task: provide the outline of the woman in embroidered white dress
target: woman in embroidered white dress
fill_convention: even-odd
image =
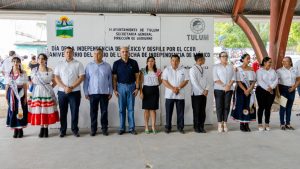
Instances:
[[[27,76],[25,72],[21,68],[21,62],[20,58],[16,57],[12,57],[12,63],[13,65],[11,70],[9,74],[6,75],[6,83],[7,81],[6,88],[6,99],[9,106],[8,107],[6,125],[14,130],[13,138],[22,138],[23,136],[23,130],[27,125],[27,116],[28,112],[27,101]]]
[[[32,81],[35,87],[34,87],[31,98],[28,102],[29,106],[28,121],[32,125],[40,125],[41,127],[39,137],[48,137],[48,125],[53,124],[59,121],[59,117],[57,107],[57,103],[53,88],[56,84],[54,80],[53,70],[47,66],[47,62],[48,58],[45,54],[41,53],[38,57],[38,61],[39,65],[37,68],[33,69],[31,75]]]
[[[242,66],[241,66],[237,68],[236,77],[237,84],[236,93],[236,100],[235,107],[232,112],[231,115],[234,119],[240,122],[240,130],[244,132],[250,132],[249,123],[256,120],[256,110],[254,106],[253,108],[254,100],[254,93],[253,91],[256,80],[256,75],[252,67],[249,66],[250,60],[250,55],[248,54],[244,54],[241,58]]]

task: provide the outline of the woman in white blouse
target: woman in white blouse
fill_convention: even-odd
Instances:
[[[249,127],[249,122],[254,121],[255,121],[256,117],[256,111],[254,107],[253,106],[254,100],[253,89],[255,85],[256,77],[255,73],[252,67],[249,66],[250,60],[250,56],[249,54],[245,54],[241,57],[240,61],[244,64],[237,68],[236,77],[237,84],[236,95],[236,101],[234,110],[232,112],[231,116],[236,120],[240,122],[240,130],[244,132],[249,132],[251,131]]]
[[[9,74],[6,75],[6,99],[9,106],[8,105],[7,118],[6,125],[14,130],[13,138],[22,138],[23,136],[23,128],[27,126],[27,117],[28,113],[27,100],[27,82],[28,78],[25,72],[21,68],[21,62],[20,58],[16,57],[13,57],[11,61],[13,65],[11,70]]]
[[[281,127],[282,130],[288,129],[289,130],[294,130],[294,129],[290,124],[291,113],[294,100],[295,96],[295,90],[299,84],[299,75],[298,71],[294,68],[293,69],[293,64],[291,58],[289,57],[284,57],[282,62],[283,66],[283,67],[277,70],[277,75],[279,79],[279,87],[280,95],[286,98],[287,102],[286,107],[280,106],[280,112],[279,110],[280,115],[280,119]]]
[[[278,78],[275,70],[271,68],[272,62],[271,58],[267,57],[263,57],[265,58],[262,61],[261,67],[257,72],[257,84],[258,84],[255,92],[258,104],[258,114],[257,112],[258,118],[258,130],[261,131],[267,130],[268,132],[270,129],[269,124],[270,120],[271,108],[275,98],[275,89],[278,83]],[[262,122],[263,114],[265,117],[265,125],[263,128]]]
[[[227,122],[228,116],[230,109],[230,105],[234,87],[233,89],[232,83],[233,84],[235,79],[234,76],[234,72],[232,64],[228,64],[228,55],[226,52],[222,52],[219,54],[219,58],[221,62],[222,63],[216,64],[213,68],[214,92],[216,106],[216,110],[218,122],[218,132],[226,132],[228,131]]]
[[[155,59],[152,55],[147,58],[147,63],[146,68],[141,69],[140,78],[140,82],[143,86],[140,90],[140,97],[142,100],[142,109],[144,109],[145,130],[145,134],[150,134],[151,130],[150,132],[148,125],[150,115],[151,115],[152,125],[152,133],[156,134],[157,132],[155,125],[156,127],[156,111],[159,107],[159,86],[161,83],[161,71],[157,68],[155,63]]]

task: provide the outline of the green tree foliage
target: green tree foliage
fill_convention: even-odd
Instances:
[[[219,46],[227,48],[251,48],[251,45],[247,37],[239,26],[231,22],[216,22],[214,26],[215,26],[215,46]],[[300,23],[298,22],[293,22],[291,26],[291,28],[288,41],[288,48],[291,49],[295,50],[300,53]],[[265,46],[266,46],[269,40],[270,25],[269,22],[255,22],[253,24],[260,36]]]
[[[288,47],[294,49],[298,52],[300,52],[300,24],[299,22],[296,22],[292,23],[289,35],[288,43]]]
[[[216,23],[215,24],[215,45],[217,46],[221,46],[227,48],[246,48],[251,47],[251,45],[247,37],[238,25],[232,23],[226,22],[218,22]]]

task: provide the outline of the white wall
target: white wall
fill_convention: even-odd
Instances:
[[[126,15],[116,16],[97,16],[75,15],[67,15],[74,23],[74,34],[73,38],[62,38],[56,37],[55,28],[55,21],[59,19],[61,15],[47,15],[48,45],[48,53],[52,55],[62,51],[62,46],[74,46],[75,52],[80,53],[84,56],[91,53],[92,51],[79,52],[77,49],[78,46],[104,46],[105,60],[112,65],[115,60],[119,59],[118,47],[129,45],[132,50],[130,51],[133,59],[137,60],[140,68],[145,67],[147,58],[151,52],[157,54],[156,61],[158,68],[163,70],[165,66],[170,65],[170,57],[163,57],[168,53],[177,53],[185,55],[181,59],[181,65],[187,67],[191,67],[194,63],[193,54],[197,52],[204,52],[211,56],[206,59],[207,70],[212,78],[213,50],[213,18],[197,16],[198,17],[186,17],[182,16],[178,17],[170,16],[155,17],[151,16],[130,16]],[[82,96],[80,111],[80,116],[79,123],[80,127],[90,127],[89,106],[88,101]],[[118,111],[117,98],[113,97],[109,104],[109,126],[119,126],[119,115]],[[190,92],[190,83],[185,90],[185,98],[186,102],[185,113],[185,124],[193,124]],[[158,124],[165,122],[164,91],[164,87],[160,86],[160,108],[157,112],[157,116]],[[141,101],[137,96],[135,106],[135,118],[137,126],[144,126],[143,115],[143,111],[141,108]],[[193,32],[191,28],[192,19],[200,18],[204,21],[205,29],[199,34]],[[213,98],[211,89],[208,99],[207,110],[207,118],[206,123],[212,123],[216,118],[212,118],[213,110]],[[207,40],[188,40],[189,35],[206,35],[210,38]],[[54,68],[57,62],[64,59],[62,57],[49,57],[49,65]],[[92,57],[74,57],[85,65],[93,60]],[[149,40],[137,40],[138,33],[151,33],[145,35]],[[158,52],[148,51],[149,47],[164,47],[165,51],[156,51]],[[132,31],[123,31],[115,30],[115,28],[133,28]],[[122,33],[135,33],[135,35],[116,35]],[[173,121],[176,125],[176,113],[174,113]],[[129,37],[129,40],[117,40],[124,37]],[[53,46],[56,46],[60,49],[57,51],[53,50]],[[193,51],[183,51],[188,49]],[[212,79],[210,81],[212,85]]]

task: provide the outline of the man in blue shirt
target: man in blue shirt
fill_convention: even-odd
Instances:
[[[83,87],[86,99],[90,100],[90,107],[91,127],[91,131],[90,135],[95,137],[97,130],[97,121],[99,104],[100,102],[101,116],[101,127],[103,135],[108,136],[108,103],[112,96],[112,90],[113,92],[112,83],[112,79],[111,66],[107,63],[103,61],[103,51],[100,47],[94,51],[93,55],[94,61],[90,62],[86,67],[85,72],[86,77],[84,83]]]
[[[129,132],[134,135],[136,135],[137,134],[135,130],[134,112],[135,98],[138,93],[139,87],[139,68],[137,62],[134,60],[129,58],[129,54],[128,47],[121,47],[120,51],[121,55],[121,59],[118,60],[114,62],[112,74],[113,74],[113,82],[114,92],[115,94],[118,98],[119,110],[120,122],[120,126],[119,135],[122,135],[125,131],[125,127],[126,109],[127,107],[128,114]]]

